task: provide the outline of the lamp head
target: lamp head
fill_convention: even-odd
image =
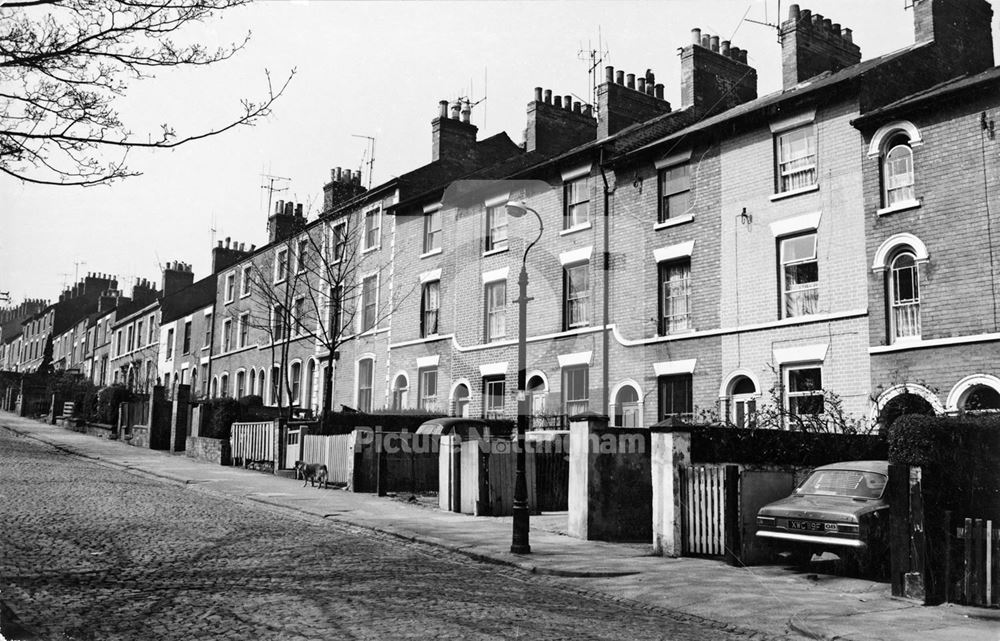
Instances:
[[[525,215],[529,209],[522,201],[511,201],[506,204],[506,212],[508,216],[515,218],[519,218]]]

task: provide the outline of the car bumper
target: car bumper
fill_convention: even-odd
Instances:
[[[867,547],[865,542],[857,539],[851,539],[786,532],[762,531],[757,531],[756,536],[771,539],[826,546],[835,546],[859,549]]]

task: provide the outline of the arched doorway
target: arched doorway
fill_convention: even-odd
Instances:
[[[878,423],[881,431],[888,429],[894,422],[902,416],[907,414],[934,415],[936,411],[929,401],[921,396],[913,393],[905,392],[897,395],[887,401],[878,414]]]
[[[470,394],[468,386],[462,383],[454,387],[453,396],[453,415],[459,417],[469,417]]]
[[[729,424],[738,428],[752,428],[756,426],[756,404],[759,394],[755,383],[749,376],[739,375],[730,380],[726,397],[726,419]]]
[[[525,387],[531,418],[531,426],[535,428],[543,428],[547,427],[546,407],[547,383],[541,375],[535,374],[530,377],[527,382]]]
[[[392,393],[391,406],[393,410],[401,410],[406,408],[408,404],[408,379],[405,373],[399,373],[394,379],[392,387]]]
[[[631,385],[623,385],[618,391],[614,400],[614,425],[618,427],[642,427],[641,407],[639,394],[637,389]]]

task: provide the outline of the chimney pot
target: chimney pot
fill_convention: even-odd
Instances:
[[[544,90],[544,95],[543,99],[545,104],[551,104],[552,102],[552,92],[549,88]]]
[[[692,40],[692,44],[701,45],[701,28],[695,28],[691,30]]]
[[[833,23],[831,28],[832,34],[838,37],[840,37],[841,33],[841,25],[838,23]]]
[[[582,106],[580,102],[574,102],[573,105],[573,109],[574,113],[579,114],[581,113]]]
[[[821,28],[822,24],[823,24],[824,18],[821,14],[817,13],[812,15],[812,22],[813,26],[817,28]]]
[[[462,102],[461,111],[461,121],[464,123],[469,123],[471,119],[471,103],[468,99]]]
[[[619,85],[624,85],[625,72],[622,70],[616,70],[615,83]]]
[[[592,106],[589,104],[584,104],[582,108],[582,113],[584,116],[591,117],[592,113]]]
[[[645,78],[647,86],[651,86],[655,84],[655,76],[651,69],[647,69],[645,74]]]
[[[828,32],[832,30],[832,20],[828,18],[824,18],[822,25],[824,29]]]
[[[796,23],[807,27],[811,24],[812,18],[811,10],[807,9],[802,9],[800,13],[800,17]]]
[[[564,108],[568,111],[572,111],[572,104],[573,100],[571,95],[565,95],[563,100],[563,104]]]
[[[342,167],[337,167],[335,170],[335,181],[338,182],[342,182]]]
[[[719,35],[714,35],[710,37],[710,48],[714,53],[719,51]]]
[[[701,45],[703,48],[710,49],[711,45],[711,37],[708,33],[703,33]]]
[[[798,4],[790,4],[789,10],[788,19],[796,21],[800,19],[800,8]]]
[[[448,100],[440,100],[439,103],[439,118],[447,118],[448,112]]]
[[[451,119],[455,120],[459,120],[460,116],[461,107],[460,103],[457,101],[452,104],[450,108],[451,114]]]
[[[605,71],[606,83],[613,83],[614,79],[614,66],[606,66]]]
[[[637,90],[642,93],[646,92],[646,84],[645,78],[639,77],[637,80]]]
[[[635,74],[630,73],[626,75],[626,84],[627,88],[631,89],[635,89]]]
[[[654,96],[658,99],[663,100],[664,94],[664,85],[661,83],[657,83],[654,88]]]
[[[222,248],[223,246],[223,242],[224,241],[221,240],[217,241],[217,246],[218,248]]]
[[[542,100],[542,88],[540,87],[535,87],[534,90],[534,101],[537,102],[541,102]]]
[[[302,217],[303,215],[303,205],[300,203],[296,205],[295,212],[296,217]]]
[[[251,244],[250,249],[251,254],[255,249],[255,244]]]
[[[553,105],[558,108],[562,108],[562,97],[558,95],[556,95],[553,99]]]
[[[728,41],[721,41],[720,44],[719,53],[724,56],[730,57],[730,48],[731,42],[727,40]]]

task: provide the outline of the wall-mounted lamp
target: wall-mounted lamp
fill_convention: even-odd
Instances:
[[[740,220],[740,223],[744,225],[748,225],[752,223],[752,215],[748,213],[746,208],[744,207],[741,212],[738,216]]]

